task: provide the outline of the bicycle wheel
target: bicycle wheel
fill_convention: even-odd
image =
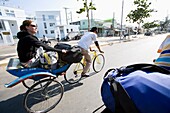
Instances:
[[[105,63],[105,59],[103,55],[101,54],[99,54],[94,58],[93,63],[93,69],[96,73],[100,72],[103,68]]]
[[[79,63],[75,63],[71,64],[71,65],[67,71],[65,76],[64,77],[66,81],[70,84],[72,84],[76,83],[80,81],[82,76],[81,75],[82,71],[83,72],[84,67],[82,63],[80,61]]]
[[[32,79],[27,79],[27,80],[22,81],[22,83],[24,85],[24,87],[26,87],[27,89],[30,89],[31,86],[37,82],[40,81],[40,80],[37,80],[37,81],[34,80]],[[39,85],[37,85],[36,87],[34,87],[35,90],[41,88],[43,86],[43,84],[39,84]],[[50,77],[51,78],[51,77]],[[42,79],[41,80],[42,80]]]
[[[54,79],[45,79],[43,80],[39,80],[41,81],[37,82],[32,86],[27,91],[24,98],[24,106],[27,111],[31,113],[45,113],[49,111],[55,107],[60,101],[62,98],[64,91],[64,89],[61,83]],[[39,84],[45,84],[42,87],[36,90],[35,91],[35,87],[39,86]]]
[[[22,81],[22,83],[24,86],[25,87],[28,89],[30,89],[30,87],[36,82],[32,79],[29,79]]]

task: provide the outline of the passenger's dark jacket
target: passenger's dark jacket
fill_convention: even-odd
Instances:
[[[19,39],[17,47],[18,56],[20,60],[20,62],[26,62],[33,58],[36,54],[37,47],[38,49],[41,45],[42,46],[44,50],[49,51],[60,51],[47,45],[42,43],[43,42],[39,41],[37,37],[28,33],[29,32],[20,31],[22,32],[18,32],[17,34],[17,38]]]

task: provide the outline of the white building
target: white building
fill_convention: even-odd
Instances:
[[[59,33],[60,40],[61,40],[65,38],[66,40],[67,37],[66,36],[71,32],[78,32],[79,30],[79,25],[60,25],[55,27],[58,29],[59,29],[59,31],[60,35]]]
[[[68,33],[72,31],[79,31],[79,26],[77,25],[62,25],[61,20],[61,12],[59,11],[36,11],[36,19],[38,27],[38,31],[37,36],[39,37],[43,37],[43,35],[44,35],[49,38],[53,39],[57,39],[58,37],[61,41],[62,38],[65,38]]]
[[[37,36],[39,37],[43,37],[43,35],[44,35],[49,38],[57,38],[59,32],[58,31],[56,28],[57,25],[61,25],[61,18],[60,11],[36,11],[36,19],[38,27],[38,31]]]
[[[14,37],[16,37],[17,33],[19,30],[19,28],[22,23],[22,21],[26,19],[25,11],[21,9],[8,7],[4,6],[0,6],[0,45],[9,44],[14,44],[13,36]]]

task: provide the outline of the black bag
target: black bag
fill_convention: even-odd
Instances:
[[[66,53],[59,53],[59,59],[60,59],[65,62],[70,63],[77,63],[81,61],[83,55],[81,53],[81,48],[78,46],[74,46],[72,47],[71,45],[63,43],[59,43],[55,45],[54,48],[60,49],[64,49],[69,51]]]
[[[54,47],[54,48],[59,49],[63,49],[70,50],[72,48],[71,45],[64,43],[57,43]]]

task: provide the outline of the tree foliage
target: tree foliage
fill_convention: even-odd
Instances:
[[[151,2],[148,3],[148,0],[134,0],[134,4],[136,7],[136,9],[135,10],[131,10],[129,14],[127,15],[126,20],[127,21],[129,21],[131,23],[135,23],[136,21],[137,24],[144,23],[144,19],[148,18],[149,17],[150,17],[152,12],[155,12],[154,9],[150,9]]]
[[[90,2],[88,4],[88,0],[82,0],[83,2],[83,8],[80,8],[78,12],[77,10],[76,13],[80,14],[84,12],[86,12],[86,16],[88,19],[88,30],[90,30],[90,22],[89,11],[92,10],[96,10],[96,9],[93,4],[94,3]],[[80,0],[76,0],[78,1]]]
[[[108,19],[104,20],[104,22],[112,22],[114,20],[112,19]]]
[[[153,22],[149,22],[145,23],[142,27],[145,29],[149,29],[148,30],[151,28],[154,28],[159,26],[159,24],[157,24],[154,20]]]

